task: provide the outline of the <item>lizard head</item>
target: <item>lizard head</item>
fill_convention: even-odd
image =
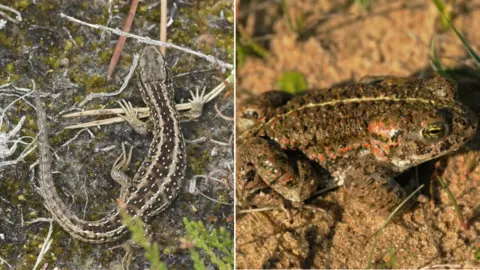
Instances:
[[[167,70],[165,60],[163,56],[158,47],[149,45],[142,50],[141,55],[139,61],[139,65],[138,72],[141,79],[143,83],[147,83],[159,81],[164,82],[167,78]]]

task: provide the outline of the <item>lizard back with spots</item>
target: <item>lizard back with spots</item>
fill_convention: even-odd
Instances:
[[[149,108],[153,126],[153,138],[146,156],[135,175],[124,199],[126,206],[126,211],[134,218],[138,217],[147,220],[167,208],[179,192],[185,172],[186,164],[186,159],[184,143],[171,90],[171,83],[164,59],[156,47],[150,46],[144,49],[140,59],[138,75],[138,87],[146,104]],[[35,95],[38,119],[39,135],[39,176],[40,192],[45,201],[45,205],[59,225],[72,236],[83,241],[98,243],[115,241],[123,237],[128,230],[121,221],[119,210],[115,209],[102,219],[93,221],[84,220],[77,217],[62,200],[59,196],[54,185],[51,169],[52,159],[48,144],[48,134],[46,128],[46,116],[43,110],[38,93]]]

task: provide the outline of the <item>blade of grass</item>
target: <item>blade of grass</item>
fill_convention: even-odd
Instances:
[[[468,229],[468,224],[465,220],[462,213],[460,208],[458,205],[454,195],[453,194],[449,189],[447,184],[445,183],[441,177],[437,177],[437,178],[441,185],[444,190],[446,191],[449,198],[452,203],[452,204],[457,215],[457,218],[461,226],[466,230]]]
[[[446,75],[447,72],[446,71],[441,63],[441,62],[436,53],[435,45],[435,41],[433,38],[431,42],[430,57],[431,57],[430,62],[432,69],[436,72],[441,75]]]
[[[473,49],[469,44],[464,38],[461,34],[454,26],[448,18],[443,14],[441,8],[436,4],[437,0],[432,0],[436,6],[442,16],[448,23],[452,28],[456,34],[458,38],[462,41],[463,45],[466,47],[468,52],[473,59],[479,64],[480,64],[480,57]]]
[[[378,240],[378,238],[386,227],[397,213],[418,191],[424,187],[423,183],[421,186],[420,186],[415,190],[406,198],[402,201],[402,203],[397,206],[387,218],[381,227],[381,228],[376,231],[373,236],[374,237],[374,241],[368,257],[368,263],[366,268],[371,270],[373,254]]]
[[[396,254],[396,250],[392,247],[388,249],[388,252],[390,256],[388,263],[387,261],[387,267],[388,265],[389,269],[395,269],[396,267],[396,259],[397,255]]]
[[[449,25],[448,21],[445,18],[451,19],[451,7],[446,5],[445,4],[442,0],[432,0],[437,8],[444,17],[441,18],[441,22],[445,29],[448,29]]]
[[[287,1],[283,0],[281,2],[281,6],[285,17],[287,21],[287,23],[291,32],[295,32],[295,30],[290,17],[287,9],[286,2]]]
[[[247,43],[242,46],[248,47],[255,53],[261,57],[262,58],[266,58],[270,56],[270,53],[265,49],[256,43],[241,26],[237,26],[237,30],[241,36],[242,37],[244,38],[246,42]]]

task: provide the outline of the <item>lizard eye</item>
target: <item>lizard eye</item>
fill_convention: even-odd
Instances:
[[[431,123],[421,131],[423,137],[428,140],[436,140],[441,138],[447,135],[448,133],[448,128],[446,124],[441,122],[433,122],[435,123]]]

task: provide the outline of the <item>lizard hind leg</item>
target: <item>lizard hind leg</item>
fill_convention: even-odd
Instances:
[[[128,190],[131,185],[131,178],[124,173],[128,168],[131,160],[133,147],[131,147],[127,156],[125,147],[125,143],[122,143],[122,153],[117,159],[112,167],[111,174],[112,179],[121,185],[120,197],[125,197],[128,192]]]

